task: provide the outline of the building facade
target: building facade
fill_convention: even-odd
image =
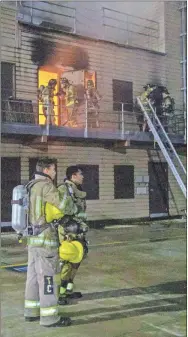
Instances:
[[[180,215],[185,205],[185,201],[182,193],[161,153],[157,147],[150,132],[141,132],[138,123],[134,109],[135,98],[143,91],[143,84],[154,83],[166,86],[175,101],[176,109],[169,128],[169,133],[173,143],[181,152],[181,160],[186,163],[184,132],[184,113],[185,109],[182,91],[181,38],[181,17],[179,9],[181,2],[161,2],[159,7],[148,8],[151,18],[160,10],[157,28],[149,27],[150,34],[143,23],[138,25],[134,15],[125,36],[125,42],[106,39],[104,35],[96,37],[75,30],[76,17],[69,13],[67,17],[73,21],[73,31],[68,30],[69,25],[54,24],[48,14],[51,9],[43,8],[44,3],[39,1],[34,8],[27,7],[28,2],[1,2],[1,75],[2,144],[2,220],[4,224],[11,221],[11,198],[12,188],[19,183],[25,183],[32,176],[37,157],[49,155],[57,159],[57,184],[63,181],[67,166],[77,164],[82,166],[85,176],[84,186],[87,191],[88,220],[112,220]],[[64,112],[59,96],[54,96],[54,106],[55,120],[54,125],[45,125],[44,117],[37,93],[39,86],[46,85],[51,78],[57,81],[56,94],[60,89],[60,77],[68,77],[74,81],[80,89],[80,98],[82,102],[76,127],[67,126],[63,120]],[[88,79],[92,79],[101,97],[98,128],[90,127],[83,90]],[[108,22],[106,26],[114,29],[113,25]],[[159,35],[151,35],[152,30]],[[139,26],[139,30],[135,31],[135,26]],[[116,16],[116,21],[122,21]],[[57,15],[57,11],[51,11]]]

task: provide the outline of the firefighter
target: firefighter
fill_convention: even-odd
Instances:
[[[97,128],[99,127],[99,108],[100,110],[99,102],[101,99],[101,97],[98,92],[94,86],[94,82],[92,80],[88,80],[87,82],[86,97],[86,98],[88,102],[88,110],[89,114],[88,123],[89,124],[88,126],[92,128],[92,127]]]
[[[67,121],[65,124],[68,126],[73,127],[77,127],[77,118],[78,102],[76,90],[74,85],[70,84],[70,83],[67,78],[62,78],[61,81],[61,91],[63,95],[64,93],[65,104],[67,111]]]
[[[57,83],[56,79],[52,79],[48,82],[48,86],[44,87],[46,86],[41,85],[38,90],[38,98],[40,102],[41,100],[42,105],[43,113],[45,117],[45,124],[55,125],[55,115],[54,108],[55,102],[54,104],[55,88],[57,84]]]
[[[85,235],[88,231],[88,227],[86,223],[86,192],[83,191],[81,186],[83,181],[83,175],[81,171],[78,166],[69,166],[66,171],[66,178],[63,184],[58,187],[60,194],[61,200],[64,200],[64,205],[63,213],[68,216],[70,216],[70,221],[68,221],[67,225],[63,227],[59,226],[59,240],[61,245],[65,241],[79,240],[82,244],[84,248],[84,258],[87,254],[87,243],[85,239]],[[67,297],[70,298],[78,298],[82,296],[80,292],[73,292],[74,285],[73,282],[81,261],[71,261],[63,264],[61,272],[61,281],[60,292],[59,305],[64,304]],[[71,247],[69,253],[71,256]]]
[[[58,316],[58,274],[59,270],[58,241],[58,236],[56,230],[47,222],[44,210],[45,208],[45,204],[48,202],[61,210],[62,206],[58,190],[53,183],[56,173],[54,160],[49,158],[38,159],[36,167],[35,180],[34,178],[35,184],[29,189],[29,223],[32,228],[33,232],[27,239],[28,245],[28,264],[26,285],[25,294],[25,304],[24,315],[26,321],[31,321],[40,320],[40,325],[48,327],[59,327],[66,326],[71,324],[71,319]]]
[[[175,103],[174,100],[170,95],[166,87],[162,87],[162,93],[163,97],[162,106],[163,112],[165,116],[169,116],[173,114],[174,112]]]
[[[150,93],[153,91],[154,87],[154,85],[148,84],[147,83],[144,87],[143,86],[144,90],[140,96],[140,101],[141,99],[142,104],[144,104],[146,103],[146,99],[148,98]],[[149,131],[149,127],[148,126],[147,121],[143,114],[142,115],[139,111],[137,119],[139,123],[140,131],[147,132]],[[140,112],[140,108],[138,109]],[[137,107],[137,102],[136,105]]]

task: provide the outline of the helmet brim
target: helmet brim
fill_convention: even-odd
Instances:
[[[83,245],[78,241],[74,240],[76,241],[71,241],[70,244],[72,244],[76,247],[77,253],[77,255],[73,257],[71,257],[68,259],[65,258],[64,253],[65,255],[65,250],[66,248],[64,247],[62,247],[66,244],[64,243],[67,242],[68,245],[68,242],[66,241],[63,241],[61,246],[59,248],[59,255],[62,260],[67,261],[71,263],[80,263],[82,261],[84,253]],[[62,253],[61,247],[63,248],[63,252]],[[67,248],[68,249],[68,246]]]
[[[73,259],[69,262],[74,263],[80,263],[82,260],[84,255],[84,251],[83,246],[80,242],[75,240],[74,242],[73,240],[73,243],[76,247],[78,251],[78,256],[74,259]]]

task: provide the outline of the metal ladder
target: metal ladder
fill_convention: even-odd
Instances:
[[[137,97],[137,101],[141,108],[147,121],[149,127],[163,154],[175,178],[185,197],[186,199],[186,186],[182,179],[180,175],[184,176],[186,178],[187,173],[174,147],[159,119],[152,105],[148,99],[143,103],[141,102],[140,97]]]

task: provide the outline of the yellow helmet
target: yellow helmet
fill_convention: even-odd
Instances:
[[[63,217],[64,215],[61,210],[58,209],[58,208],[47,202],[45,206],[45,212],[46,222],[49,223],[53,221],[53,220],[57,220]]]
[[[79,263],[82,261],[84,253],[83,246],[80,242],[75,240],[76,241],[64,241],[62,242],[60,247],[59,248],[59,255],[62,260],[67,261],[73,263]]]

